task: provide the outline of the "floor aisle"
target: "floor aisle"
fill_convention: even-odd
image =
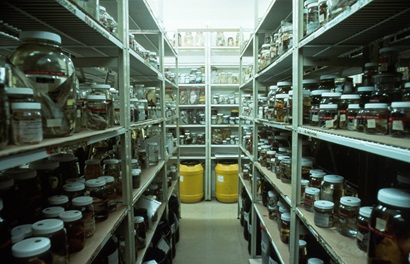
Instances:
[[[173,264],[208,264],[212,263],[235,264],[249,264],[249,255],[247,249],[247,243],[243,237],[243,228],[237,218],[237,203],[225,204],[214,201],[203,201],[203,202],[191,204],[181,204],[181,213],[182,215],[180,229],[180,239],[176,248],[176,256],[173,261]]]

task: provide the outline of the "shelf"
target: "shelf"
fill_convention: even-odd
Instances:
[[[179,83],[179,85],[178,83],[179,87],[184,87],[195,88],[199,88],[197,87],[202,88],[200,87],[204,88],[206,85],[202,83],[197,83],[187,84],[183,84]]]
[[[237,128],[240,126],[237,124],[234,125],[230,124],[223,124],[221,125],[211,125],[212,128],[218,128],[216,127],[223,128]]]
[[[273,30],[280,27],[282,21],[289,17],[289,20],[293,19],[290,15],[292,11],[292,1],[284,0],[273,0],[268,7],[266,12],[263,16],[263,18],[260,22],[256,29],[256,32],[268,31],[268,32],[272,33],[272,29]],[[263,41],[259,41],[259,43],[264,43]],[[263,33],[262,38],[263,40],[264,35]]]
[[[252,57],[253,55],[253,43],[255,35],[252,32],[252,34],[244,47],[241,47],[240,56],[240,58],[245,57]]]
[[[237,104],[211,104],[211,108],[213,107],[217,107],[216,108],[218,107],[229,108],[239,108],[239,105]]]
[[[314,214],[305,210],[303,207],[296,208],[296,213],[308,228],[316,239],[335,260],[339,263],[366,263],[367,261],[366,253],[362,251],[357,247],[356,242],[356,238],[352,238],[341,235],[335,228],[322,228],[315,226],[314,221]]]
[[[181,149],[184,148],[204,148],[207,146],[205,145],[201,145],[194,144],[190,145],[179,145]]]
[[[235,144],[212,144],[211,147],[214,148],[236,148],[239,146]]]
[[[139,122],[137,122],[131,123],[131,129],[135,129],[135,128],[148,126],[150,125],[159,124],[165,120],[162,118],[158,118],[160,119],[152,119]]]
[[[130,76],[134,78],[138,79],[138,81],[155,81],[162,80],[163,78],[161,73],[155,68],[150,64],[150,62],[144,59],[135,51],[130,49]]]
[[[179,125],[180,128],[206,128],[206,125],[201,125],[189,124],[185,124],[183,125]]]
[[[252,161],[250,162],[254,162],[254,158],[253,155],[250,154],[249,151],[245,150],[241,145],[239,147],[240,149],[245,155],[246,156]]]
[[[157,166],[151,166],[147,168],[142,170],[141,174],[141,178],[140,187],[141,188],[133,189],[133,200],[132,204],[133,206],[142,195],[143,193],[148,187],[163,167],[165,163],[165,161],[164,160],[160,160]]]
[[[205,50],[205,47],[203,46],[180,46],[179,48],[178,46],[178,51],[199,50]]]
[[[228,50],[235,51],[239,51],[240,47],[238,46],[211,46],[210,49],[213,50],[217,50],[230,51]]]
[[[255,209],[258,215],[260,220],[265,227],[274,248],[281,263],[290,263],[290,258],[289,245],[284,243],[280,239],[280,233],[277,222],[269,218],[269,214],[267,208],[260,202],[255,202]]]
[[[179,108],[204,108],[207,106],[204,104],[198,104],[194,105],[179,105]]]
[[[226,88],[239,89],[239,84],[214,84],[212,83],[210,84],[211,88]]]
[[[285,130],[291,131],[292,129],[292,128],[291,124],[280,122],[269,121],[265,119],[261,119],[257,118],[256,121],[256,122],[265,126],[276,128],[280,129]]]
[[[265,167],[261,166],[260,162],[255,162],[255,166],[265,177],[269,182],[281,196],[288,204],[290,207],[291,205],[291,184],[288,184],[284,183],[279,179],[277,179],[276,174],[270,171]]]
[[[293,50],[291,47],[290,49],[264,69],[258,72],[257,76],[256,74],[256,79],[261,82],[275,82],[286,79],[289,79],[292,74],[292,58]]]
[[[243,179],[242,174],[243,173],[239,173],[239,175],[238,176],[248,195],[248,196],[252,202],[253,197],[252,194],[252,187],[250,181],[248,180]]]
[[[169,88],[178,89],[178,85],[176,83],[172,82],[166,78],[165,79],[165,88]]]
[[[204,156],[180,156],[179,159],[182,160],[203,160],[207,158]],[[171,159],[177,159],[173,157],[172,157]]]
[[[44,139],[41,143],[33,145],[23,145],[19,146],[13,145],[9,145],[4,149],[0,151],[0,170],[2,170],[14,167],[48,157],[50,155],[56,153],[61,153],[60,148],[65,146],[78,145],[89,145],[104,140],[117,136],[119,136],[125,133],[126,129],[122,127],[115,127],[104,130],[92,131],[82,131],[78,133],[74,133],[72,136],[56,138]]]
[[[92,237],[85,239],[85,247],[80,251],[69,255],[70,263],[74,263],[79,264],[84,263],[91,263],[114,233],[127,214],[126,206],[117,206],[117,210],[109,214],[109,216],[107,220],[97,223],[96,224],[96,229],[95,233]]]
[[[252,89],[253,79],[254,78],[251,78],[244,83],[239,86],[239,89],[250,89],[248,88]]]
[[[397,160],[410,162],[409,158],[410,154],[410,139],[395,138],[385,135],[371,135],[354,131],[340,130],[324,130],[314,127],[304,126],[298,128],[298,133],[337,144],[346,146],[379,155],[390,158],[397,159]]]

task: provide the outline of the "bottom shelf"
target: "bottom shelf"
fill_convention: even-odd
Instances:
[[[249,264],[262,264],[262,259],[249,259]]]

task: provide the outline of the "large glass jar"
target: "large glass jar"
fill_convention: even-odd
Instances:
[[[85,160],[84,175],[85,180],[94,179],[95,179],[103,175],[103,171],[100,162],[100,160],[96,159]]]
[[[95,228],[95,223],[94,208],[92,202],[93,202],[93,198],[88,196],[79,196],[81,197],[77,197],[72,200],[72,206],[74,210],[77,210],[81,212],[83,217],[84,223],[84,227],[85,237],[87,238],[92,236],[95,232],[96,226]]]
[[[334,216],[334,203],[326,200],[317,200],[319,201],[315,201],[313,206],[314,210],[314,221],[315,225],[319,227],[328,228],[333,227],[335,219]]]
[[[283,243],[289,243],[290,229],[290,213],[286,212],[284,213],[282,213],[280,218],[281,222],[280,227],[280,238]]]
[[[93,203],[95,215],[95,219],[97,223],[98,222],[106,220],[108,217],[109,212],[108,207],[108,194],[109,194],[107,186],[106,188],[106,184],[105,180],[99,179],[94,179],[90,180],[87,180],[86,183],[87,191],[89,195],[93,198]]]
[[[106,183],[107,190],[108,194],[108,199],[107,204],[108,202],[108,208],[109,212],[113,212],[116,211],[117,207],[117,191],[115,183],[115,178],[112,176],[102,176],[97,179],[103,179]]]
[[[86,126],[88,130],[103,130],[107,128],[108,126],[108,106],[105,95],[88,95],[87,98],[87,115],[86,113],[87,119],[87,124]]]
[[[388,105],[384,103],[370,103],[365,105],[365,118],[366,122],[365,131],[366,134],[377,134],[384,135],[388,134],[389,128],[389,123],[388,125],[389,118],[389,114]]]
[[[74,154],[68,153],[59,153],[61,154],[54,155],[50,157],[51,160],[58,161],[59,163],[60,172],[62,175],[65,182],[68,179],[74,178],[78,178],[79,176],[79,171],[78,158],[73,155]]]
[[[307,30],[306,34],[309,35],[319,28],[319,16],[318,1],[316,0],[306,0],[305,2],[305,6],[306,6],[308,10],[307,19]]]
[[[339,128],[343,129],[347,129],[346,128],[348,124],[348,108],[349,104],[359,104],[360,102],[360,96],[357,94],[345,94],[341,96],[338,110],[339,116]]]
[[[318,125],[320,128],[327,129],[337,129],[338,125],[338,119],[339,121],[338,114],[338,105],[336,104],[320,104],[319,111],[319,120]]]
[[[41,102],[43,130],[44,137],[57,137],[70,135],[75,131],[76,115],[76,91],[78,87],[78,81],[75,72],[74,66],[70,58],[60,49],[61,41],[61,37],[54,33],[39,31],[24,31],[20,33],[20,39],[24,42],[10,55],[10,61],[12,65],[17,87],[27,87],[22,84],[32,83],[35,94],[36,100]]]
[[[111,86],[110,85],[102,84],[96,84],[92,86],[91,85],[91,90],[90,94],[95,95],[103,95],[105,96],[105,100],[107,104],[107,116],[108,127],[113,127],[114,121],[114,103],[113,96],[110,90]]]
[[[309,125],[316,126],[320,125],[319,124],[319,109],[321,98],[322,98],[321,95],[326,92],[329,92],[329,90],[315,90],[310,93],[311,101],[310,99],[311,106],[309,112]]]
[[[339,218],[337,230],[343,235],[351,237],[355,237],[357,233],[356,219],[358,215],[361,201],[359,198],[355,197],[348,196],[340,197],[340,206],[338,212],[338,220]]]
[[[44,159],[45,160],[41,160],[34,162],[30,163],[29,166],[37,171],[39,181],[41,182],[42,190],[44,197],[47,197],[61,193],[64,182],[61,174],[59,168],[59,164],[57,161]]]
[[[348,105],[347,114],[347,125],[345,128],[350,131],[356,131],[358,122],[357,121],[357,116],[361,108],[359,104],[350,104]]]

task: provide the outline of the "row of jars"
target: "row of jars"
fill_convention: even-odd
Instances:
[[[239,93],[235,92],[227,95],[225,94],[220,94],[218,93],[212,96],[212,104],[239,104]]]
[[[235,134],[231,128],[215,128],[212,130],[211,143],[213,144],[220,145],[218,144],[229,145],[235,145],[239,144],[239,137],[236,135]]]
[[[203,133],[190,132],[189,130],[185,130],[184,134],[180,134],[179,139],[179,145],[196,145],[194,144],[204,145],[205,143],[205,134]]]
[[[193,87],[188,89],[186,88],[180,88],[179,97],[179,104],[182,105],[190,105],[205,104],[205,99],[206,101],[205,94],[205,88],[197,88]]]
[[[223,71],[219,73],[218,73],[217,69],[213,69],[211,75],[211,84],[238,84],[239,82],[239,74],[237,73],[227,72]]]
[[[160,67],[158,57],[156,52],[145,49],[136,39],[136,36],[133,34],[129,34],[129,44],[131,49],[135,51],[140,56],[155,69],[159,70]],[[173,79],[175,79],[175,73],[170,73],[173,74]]]
[[[195,124],[205,125],[206,124],[206,120],[205,111],[202,109],[187,109],[185,110],[180,110],[180,116],[179,121],[180,125]]]

